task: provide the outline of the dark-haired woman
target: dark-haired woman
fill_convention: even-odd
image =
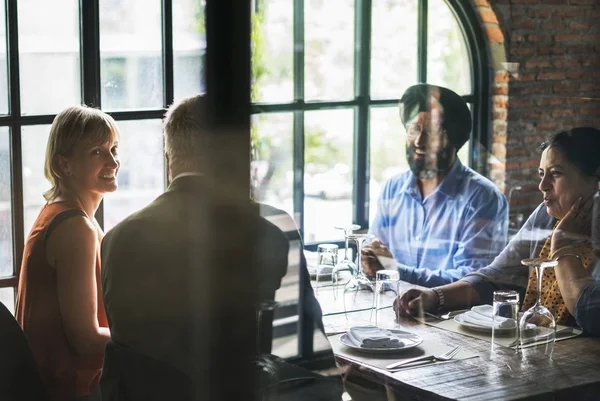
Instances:
[[[577,324],[590,334],[600,336],[600,288],[597,281],[599,265],[590,243],[592,197],[597,188],[600,174],[600,129],[582,127],[556,133],[540,146],[542,153],[539,168],[540,183],[539,188],[543,196],[543,201],[530,216],[523,227],[496,259],[488,266],[454,283],[432,289],[411,289],[398,298],[395,306],[400,313],[413,314],[438,309],[442,300],[445,309],[457,309],[483,303],[491,303],[493,291],[501,289],[514,289],[520,291],[524,309],[531,307],[535,301],[537,276],[520,263],[525,258],[551,258],[558,259],[557,267],[544,272],[543,302],[552,312],[558,324],[569,325]]]

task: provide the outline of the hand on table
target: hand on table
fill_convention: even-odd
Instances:
[[[423,312],[428,312],[433,311],[436,307],[438,302],[437,295],[433,290],[426,288],[411,288],[400,295],[394,302],[393,308],[396,313],[404,316],[409,315],[415,316],[422,315]]]
[[[361,265],[364,273],[369,277],[376,277],[376,272],[383,269],[383,267],[376,256],[382,256],[393,257],[391,253],[387,247],[378,239],[374,239],[372,242],[362,247],[361,256]]]

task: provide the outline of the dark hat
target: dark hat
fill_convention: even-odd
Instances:
[[[465,101],[457,94],[451,90],[443,87],[427,84],[418,84],[408,88],[404,93],[400,101],[402,106],[400,115],[403,125],[405,125],[412,120],[421,112],[427,112],[431,110],[432,100],[436,100],[440,104],[443,111],[443,119],[442,126],[447,133],[450,141],[454,146],[457,151],[467,142],[470,137],[471,128],[472,124],[471,113]]]

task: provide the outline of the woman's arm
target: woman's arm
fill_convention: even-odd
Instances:
[[[561,294],[570,313],[576,317],[576,309],[577,303],[585,287],[594,281],[589,272],[584,268],[579,257],[574,255],[576,254],[567,250],[558,253],[558,264],[555,269],[555,273]]]
[[[57,273],[57,289],[59,306],[67,339],[73,348],[80,354],[100,354],[104,352],[105,345],[110,339],[110,329],[100,327],[97,319],[98,295],[96,277],[96,260],[98,248],[98,236],[95,228],[89,220],[82,216],[75,216],[63,222],[56,228],[48,239],[46,248],[49,262],[55,269]]]

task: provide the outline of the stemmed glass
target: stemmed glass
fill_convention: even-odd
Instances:
[[[534,258],[536,259],[525,259],[521,261],[522,264],[535,269],[537,277],[537,299],[534,306],[527,310],[520,319],[519,325],[521,342],[521,349],[525,344],[536,343],[534,352],[542,353],[552,358],[556,333],[556,325],[554,317],[550,310],[541,303],[543,272],[545,268],[552,268],[557,265],[557,261],[552,259]]]
[[[349,236],[352,232],[357,230],[361,228],[361,226],[356,224],[351,224],[344,226],[334,226],[335,229],[343,230],[344,234],[345,242],[344,258],[336,265],[332,271],[332,280],[334,300],[337,299],[337,286],[340,274],[345,271],[350,272],[351,275],[354,276],[357,270],[356,265],[349,257]]]
[[[370,293],[371,299],[370,305],[364,305],[364,308],[370,308],[372,313],[373,303],[374,285],[370,279],[363,273],[360,263],[362,244],[367,240],[374,238],[374,236],[370,234],[363,234],[353,233],[346,236],[350,239],[354,240],[357,245],[357,260],[355,274],[345,286],[344,289],[344,311],[347,319],[348,318],[347,314],[348,308],[347,309],[346,294],[349,293],[353,294],[353,302],[356,302],[359,291],[366,291]],[[362,296],[359,301],[362,305]]]

